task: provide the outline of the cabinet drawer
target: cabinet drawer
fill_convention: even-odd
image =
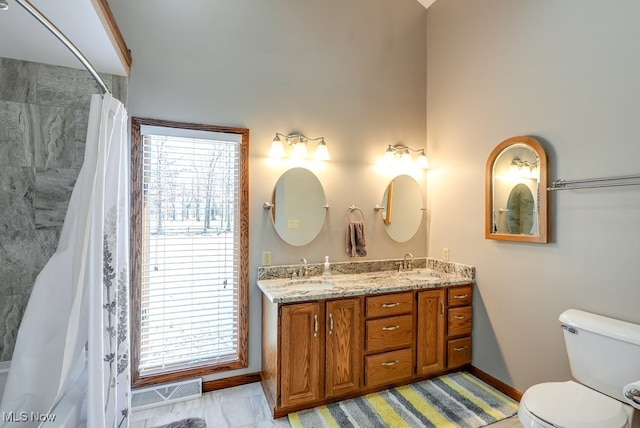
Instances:
[[[413,310],[413,292],[407,292],[405,293],[396,293],[387,295],[366,297],[366,317],[379,317],[407,313],[411,313]]]
[[[448,368],[453,368],[465,365],[471,363],[471,337],[463,337],[465,338],[455,339],[448,341]]]
[[[404,315],[402,316],[389,317],[373,320],[366,321],[366,335],[365,348],[367,352],[407,346],[411,346],[413,339],[413,315]]]
[[[469,286],[456,287],[448,289],[448,307],[470,305],[472,302],[472,285],[467,285]]]
[[[402,350],[389,352],[366,357],[365,360],[365,383],[367,387],[375,386],[393,382],[412,377],[412,348]]]
[[[448,311],[448,335],[451,336],[466,335],[471,334],[472,328],[472,306],[464,306],[466,307],[450,308]]]

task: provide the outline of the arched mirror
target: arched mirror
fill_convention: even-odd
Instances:
[[[543,146],[532,137],[519,136],[510,138],[499,144],[491,153],[486,164],[486,204],[485,238],[490,239],[540,243],[548,243],[547,215],[548,211],[547,198],[547,158]]]
[[[279,236],[287,243],[294,246],[301,246],[309,243],[317,237],[324,223],[327,209],[325,193],[319,179],[310,171],[304,168],[292,168],[284,173],[278,180],[273,191],[271,213],[274,226]]]
[[[421,224],[424,211],[424,207],[422,193],[418,184],[411,176],[405,175],[399,175],[390,182],[385,189],[380,211],[386,232],[394,241],[401,242],[405,242],[412,238],[418,230]]]

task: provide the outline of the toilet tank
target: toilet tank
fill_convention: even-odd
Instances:
[[[622,321],[574,309],[569,309],[562,313],[559,319],[564,331],[564,336],[572,374],[576,380],[617,400],[624,401],[622,392],[625,384],[640,380],[640,325]]]

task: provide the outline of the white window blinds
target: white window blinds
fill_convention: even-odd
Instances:
[[[141,130],[143,145],[142,254],[139,368],[141,375],[151,374],[223,362],[238,357],[238,321],[239,217],[240,137],[229,134],[142,126]]]

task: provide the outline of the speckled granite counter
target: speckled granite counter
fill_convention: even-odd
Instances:
[[[310,300],[336,298],[348,296],[377,294],[417,289],[424,289],[473,283],[475,279],[475,267],[433,259],[419,258],[414,260],[413,269],[398,272],[397,267],[403,260],[392,260],[334,263],[331,268],[332,276],[330,283],[321,279],[322,263],[308,265],[309,276],[291,280],[291,273],[297,271],[298,265],[262,267],[258,269],[258,286],[269,300],[274,303],[285,303]]]

